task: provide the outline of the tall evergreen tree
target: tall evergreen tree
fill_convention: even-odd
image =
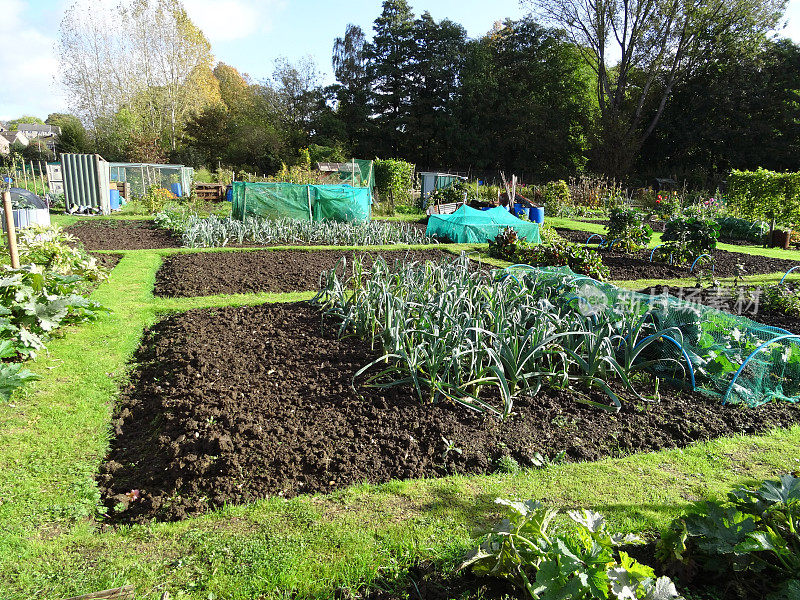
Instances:
[[[466,30],[460,25],[446,19],[436,23],[429,12],[425,12],[414,24],[414,31],[412,84],[409,102],[407,128],[405,138],[406,158],[426,168],[441,168],[453,159],[450,151],[457,128],[455,106],[457,98],[466,45]]]
[[[336,103],[335,117],[339,122],[338,126],[341,136],[341,140],[354,155],[367,156],[371,154],[371,134],[369,102],[370,96],[366,65],[366,36],[359,26],[348,24],[343,37],[337,37],[334,43],[332,61],[334,73],[338,83],[331,87],[328,91]],[[332,120],[327,120],[327,132],[333,132],[335,127]]]
[[[406,148],[406,136],[408,132],[409,108],[412,93],[414,65],[414,15],[406,0],[384,0],[382,7],[382,14],[374,21],[374,40],[366,46],[367,74],[371,84],[371,107],[376,124],[381,134],[375,146],[376,154],[383,156],[402,156]]]

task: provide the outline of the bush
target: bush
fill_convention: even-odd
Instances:
[[[666,243],[657,253],[658,259],[663,260],[671,255],[674,261],[679,264],[685,264],[693,261],[703,254],[709,253],[715,249],[719,235],[720,227],[716,220],[703,216],[688,213],[687,216],[675,217],[669,220],[666,224],[662,240]]]
[[[434,190],[429,194],[428,201],[428,205],[435,204],[458,203],[463,203],[465,199],[465,194],[468,199],[470,188],[466,182],[458,181],[447,187]]]
[[[171,191],[165,188],[161,188],[151,187],[141,199],[141,203],[144,209],[150,214],[154,214],[162,210],[168,202],[174,201],[178,198]]]
[[[562,180],[549,182],[544,189],[543,198],[546,211],[548,215],[559,216],[562,209],[571,205],[570,189],[567,183]]]
[[[724,239],[762,243],[764,240],[765,234],[770,225],[764,221],[755,221],[727,216],[716,218],[720,228],[719,238]]]
[[[645,222],[646,214],[634,208],[616,208],[611,210],[606,236],[606,240],[615,242],[613,248],[620,248],[626,252],[632,252],[637,251],[648,246],[652,237],[653,231]]]
[[[52,271],[61,275],[76,276],[88,282],[95,282],[104,280],[107,276],[106,270],[99,266],[95,258],[89,254],[81,247],[76,245],[76,239],[62,230],[58,225],[48,226],[32,226],[18,230],[18,246],[21,264],[32,263],[48,271]]]
[[[393,214],[395,205],[410,205],[412,201],[412,196],[414,169],[414,165],[405,161],[394,159],[378,160],[374,161],[375,188],[379,196],[384,203],[389,214]]]
[[[518,239],[515,231],[509,227],[500,233],[494,240],[489,242],[489,252],[491,256],[519,264],[528,264],[534,266],[568,266],[573,272],[585,275],[601,281],[607,279],[610,274],[609,270],[602,262],[601,256],[596,252],[583,246],[572,244],[559,237],[546,244],[531,244],[523,240]]]
[[[778,173],[762,169],[756,171],[733,171],[728,178],[728,208],[738,215],[753,220],[769,220],[774,216],[777,222],[783,225],[800,225],[800,173]]]

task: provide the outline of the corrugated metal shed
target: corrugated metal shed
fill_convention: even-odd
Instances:
[[[98,210],[104,214],[110,214],[110,189],[109,164],[99,154],[61,154],[61,167],[64,185],[65,203],[67,208],[88,206]]]

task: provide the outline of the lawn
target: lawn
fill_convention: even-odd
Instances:
[[[133,583],[139,598],[155,599],[168,590],[172,598],[330,598],[339,590],[356,590],[368,585],[395,586],[418,561],[431,560],[445,568],[455,565],[472,543],[470,531],[498,518],[494,498],[535,498],[558,507],[586,507],[605,513],[615,530],[652,533],[663,527],[694,499],[722,496],[729,487],[800,469],[800,426],[756,436],[730,436],[686,448],[523,470],[518,473],[394,481],[382,485],[358,484],[327,494],[302,495],[290,500],[274,497],[239,506],[230,506],[180,522],[110,527],[98,516],[99,494],[94,478],[110,446],[112,410],[129,373],[128,364],[146,328],[165,315],[192,309],[292,302],[310,298],[313,293],[261,293],[182,298],[157,298],[153,294],[156,273],[165,257],[197,250],[125,250],[123,259],[92,296],[112,311],[95,323],[69,328],[30,368],[43,376],[0,408],[0,597],[9,599],[62,598]],[[766,256],[800,258],[800,254],[735,246],[727,249]],[[53,220],[65,227],[79,218],[61,215]],[[635,290],[646,286],[648,282],[623,282]],[[564,220],[561,226],[596,227]],[[462,246],[439,246],[456,254]],[[761,280],[774,280],[779,274],[768,274]]]

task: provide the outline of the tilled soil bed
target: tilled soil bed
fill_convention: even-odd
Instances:
[[[322,271],[338,268],[342,274],[350,274],[353,257],[358,256],[363,257],[365,266],[371,265],[375,256],[381,254],[388,263],[399,260],[440,262],[446,260],[456,260],[455,255],[439,250],[427,250],[415,251],[399,250],[378,252],[348,251],[268,251],[218,252],[183,254],[166,258],[156,277],[154,295],[166,297],[186,297],[236,293],[309,291],[318,289]],[[342,258],[347,262],[342,265]]]
[[[690,266],[678,266],[656,261],[650,262],[652,248],[631,254],[599,249],[593,244],[599,240],[595,238],[589,247],[598,251],[604,264],[609,267],[611,280],[664,279],[686,278],[695,276],[690,271]],[[789,259],[778,259],[744,253],[716,250],[712,252],[715,261],[714,272],[717,277],[734,277],[738,271],[737,264],[742,264],[746,275],[777,273],[783,273],[800,262]],[[557,229],[558,233],[567,240],[579,244],[585,244],[591,233],[561,229]],[[708,268],[707,258],[695,268]]]
[[[536,452],[551,457],[564,450],[567,460],[595,460],[605,456],[679,446],[724,435],[759,432],[800,422],[800,406],[776,402],[754,409],[732,406],[695,394],[662,389],[661,403],[648,404],[629,398],[618,415],[576,402],[579,392],[568,390],[544,390],[535,397],[518,399],[514,414],[504,422],[449,403],[422,406],[405,387],[381,391],[352,385],[354,373],[376,357],[367,344],[355,338],[336,339],[331,320],[323,327],[319,311],[304,303],[194,310],[167,318],[147,331],[135,356],[135,367],[114,416],[112,448],[98,480],[111,520],[131,522],[152,519],[175,520],[229,503],[241,503],[272,495],[287,497],[302,493],[326,492],[355,483],[495,471],[500,457],[511,456],[523,467],[535,464]]]
[[[98,265],[109,270],[109,271],[113,270],[122,258],[122,254],[92,253],[91,254],[96,260]]]
[[[66,228],[66,232],[77,237],[87,250],[122,250],[176,248],[181,246],[181,241],[165,230],[157,227],[152,220],[132,220],[99,219],[95,220],[82,220]]]
[[[766,310],[760,305],[758,294],[752,295],[727,288],[705,288],[656,286],[639,291],[642,293],[656,295],[665,293],[689,301],[701,304],[722,310],[738,316],[742,316],[758,323],[787,330],[792,333],[800,334],[800,319],[774,310]]]

